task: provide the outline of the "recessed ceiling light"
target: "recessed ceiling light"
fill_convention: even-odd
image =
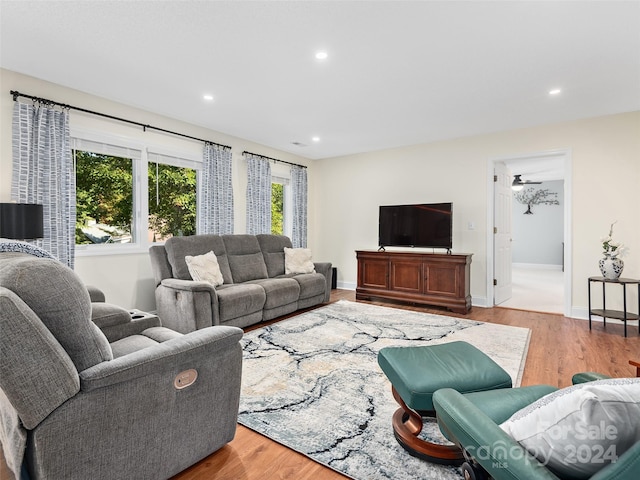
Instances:
[[[315,54],[315,58],[319,60],[324,60],[328,58],[328,53],[324,51],[320,51]]]
[[[203,99],[207,101],[213,101],[214,97],[212,96],[214,95],[207,94],[203,95]]]
[[[316,136],[314,136],[313,138],[312,136],[312,141],[315,142],[319,142],[320,140],[320,138]]]
[[[549,95],[557,95],[561,93],[561,89],[557,88],[549,91]]]

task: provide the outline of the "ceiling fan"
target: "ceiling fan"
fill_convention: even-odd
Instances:
[[[521,174],[517,174],[519,175],[514,175],[514,179],[512,183],[512,189],[515,191],[519,191],[523,189],[525,185],[541,184],[543,182],[526,181],[521,179]]]

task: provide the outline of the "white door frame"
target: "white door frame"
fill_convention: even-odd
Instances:
[[[509,160],[540,157],[555,155],[564,155],[564,220],[563,224],[564,234],[564,316],[572,317],[572,193],[572,154],[571,149],[567,148],[519,155],[514,155],[487,159],[487,225],[486,230],[487,234],[486,243],[486,297],[487,307],[494,307],[494,288],[493,284],[494,272],[494,260],[493,241],[494,221],[493,217],[494,207],[494,167],[495,163]]]

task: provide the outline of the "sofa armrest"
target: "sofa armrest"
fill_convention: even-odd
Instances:
[[[483,412],[468,399],[453,389],[445,388],[434,392],[433,401],[437,416],[439,425],[465,450],[492,476],[496,478],[531,479],[558,479],[520,445]]]
[[[161,285],[170,288],[177,290],[190,291],[208,291],[213,293],[211,294],[215,294],[215,287],[211,284],[207,282],[190,280],[184,280],[171,278],[169,279],[165,279],[161,281]]]
[[[239,328],[227,326],[219,326],[202,329],[181,336],[109,361],[102,362],[81,372],[80,373],[80,390],[86,392],[123,382],[132,381],[142,377],[174,371],[173,375],[190,368],[198,369],[202,365],[213,364],[215,368],[224,368],[216,363],[216,357],[220,356],[222,352],[232,349],[239,349],[241,358],[241,349],[239,342],[243,335],[243,331]]]
[[[186,333],[211,326],[220,324],[219,315],[219,301],[216,289],[212,284],[205,282],[175,279],[163,279],[155,292],[157,313],[163,326],[182,333]]]
[[[314,267],[316,272],[324,275],[326,284],[324,303],[330,300],[332,281],[333,270],[332,272],[332,263],[328,262],[314,262]]]

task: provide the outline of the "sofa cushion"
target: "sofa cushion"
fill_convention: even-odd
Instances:
[[[315,268],[312,259],[311,249],[303,248],[284,248],[285,264],[285,274],[300,274],[315,273]]]
[[[300,286],[300,293],[299,298],[304,299],[314,297],[320,295],[324,295],[326,286],[326,278],[321,273],[310,273],[306,274],[298,274],[290,277],[297,281]]]
[[[589,478],[602,468],[619,457],[636,442],[640,440],[640,378],[600,380],[576,385],[559,390],[546,396],[517,412],[508,420],[499,426],[557,475],[563,478]]]
[[[264,308],[267,309],[272,309],[281,306],[297,302],[300,294],[300,287],[298,282],[292,278],[270,278],[250,281],[248,283],[260,285],[265,290],[266,298]]]
[[[273,278],[285,274],[285,263],[284,248],[291,248],[292,246],[291,240],[286,236],[282,235],[261,234],[256,235],[265,261],[269,278]]]
[[[255,235],[222,235],[225,247],[233,280],[235,284],[246,282],[252,280],[268,278],[267,270],[264,258],[257,239]]]
[[[207,253],[202,255],[194,256],[186,255],[185,259],[188,269],[193,280],[200,281],[204,281],[216,286],[222,285],[224,281],[217,258],[213,251]]]
[[[192,280],[185,258],[187,255],[192,256],[204,255],[212,250],[216,256],[225,283],[233,283],[234,281],[230,270],[224,243],[220,235],[203,234],[183,237],[172,237],[166,240],[165,245],[165,249],[167,253],[167,258],[171,266],[174,278],[185,280]]]
[[[219,305],[219,313],[220,323],[224,323],[236,318],[259,312],[263,309],[266,299],[265,291],[261,286],[244,282],[243,284],[223,285],[218,288],[217,293]]]

